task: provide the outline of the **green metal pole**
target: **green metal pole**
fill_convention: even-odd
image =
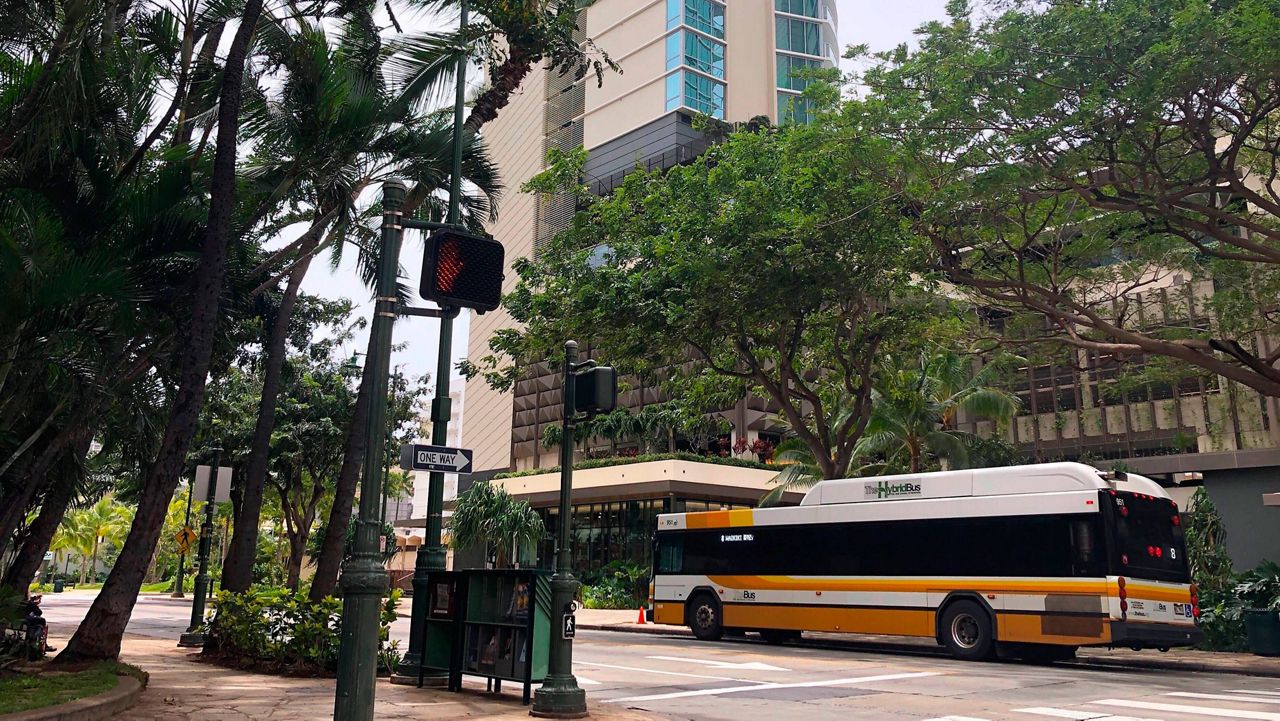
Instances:
[[[542,686],[535,692],[531,714],[536,717],[565,719],[582,718],[588,715],[584,690],[579,687],[572,671],[572,640],[563,638],[564,617],[572,612],[572,605],[579,585],[572,573],[570,538],[574,432],[576,415],[574,376],[577,364],[577,343],[571,340],[566,342],[562,393],[563,401],[562,437],[560,447],[561,483],[559,502],[559,520],[556,571],[551,580],[552,602],[552,637],[550,643],[548,661],[548,674]]]
[[[179,556],[174,591],[170,594],[171,598],[184,598],[184,562],[186,554],[184,550]],[[189,485],[188,489],[184,523],[183,530],[190,528],[191,511],[194,492],[194,487]]]
[[[429,670],[418,673],[423,657],[422,640],[427,611],[427,597],[431,572],[446,570],[446,550],[442,543],[444,473],[430,472],[429,478],[424,547],[417,553],[412,583],[413,593],[409,647],[392,682],[417,685],[419,678],[427,686],[446,686],[448,681],[448,672]],[[436,375],[435,394],[432,403],[432,444],[439,445],[447,444],[447,432],[451,411],[450,391],[453,323],[458,309],[442,308]],[[463,52],[459,57],[456,71],[457,81],[454,113],[452,169],[447,224],[457,224],[460,216],[464,121],[465,117],[467,53]],[[460,35],[466,31],[468,20],[468,3],[462,0],[460,4]]]
[[[373,721],[381,607],[388,588],[387,575],[378,550],[378,538],[381,533],[378,517],[386,425],[388,384],[393,325],[396,318],[398,262],[402,235],[401,212],[406,190],[402,182],[392,179],[383,183],[383,208],[382,239],[374,317],[371,329],[372,351],[365,362],[370,384],[370,405],[366,428],[366,450],[363,461],[357,529],[353,555],[343,565],[340,583],[344,598],[338,663],[334,717],[335,721]]]
[[[183,647],[204,646],[204,636],[200,629],[202,625],[205,611],[207,591],[210,585],[210,579],[208,571],[214,520],[216,492],[222,448],[214,447],[212,452],[210,476],[205,498],[204,519],[201,530],[197,560],[198,571],[195,579],[190,624],[186,632],[181,635],[178,645]]]

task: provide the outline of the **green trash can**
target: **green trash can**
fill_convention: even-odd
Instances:
[[[64,583],[63,579],[58,578],[53,581],[53,589],[54,593],[62,593],[64,590]]]
[[[1280,614],[1275,611],[1259,610],[1249,610],[1244,613],[1249,648],[1252,653],[1263,656],[1280,656]]]

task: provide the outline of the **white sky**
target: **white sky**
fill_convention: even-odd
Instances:
[[[873,0],[836,0],[840,22],[839,35],[841,45],[867,43],[873,51],[889,49],[902,42],[914,43],[913,30],[923,22],[944,17],[945,0],[896,0],[892,2],[877,2]],[[439,322],[429,318],[407,318],[396,322],[394,343],[406,345],[392,356],[391,368],[416,376],[429,372],[434,379],[437,354]],[[303,286],[305,292],[331,298],[348,297],[360,304],[355,312],[371,318],[370,294],[359,280],[351,259],[356,255],[350,252],[342,268],[331,272],[326,255],[313,264]],[[411,287],[417,288],[422,256],[421,233],[408,232],[402,250],[401,261]],[[470,312],[465,311],[455,322],[453,348],[454,363],[466,355]],[[364,352],[368,333],[362,332],[352,341],[345,354],[355,351]],[[401,22],[408,26],[417,25],[401,17]],[[510,188],[507,193],[517,192]]]

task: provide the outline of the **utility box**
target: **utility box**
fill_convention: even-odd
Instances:
[[[461,691],[463,675],[485,677],[494,691],[500,691],[503,680],[523,684],[523,703],[530,702],[532,684],[542,682],[546,678],[552,626],[550,576],[549,572],[529,569],[475,570],[432,573],[429,580],[427,620],[423,625],[423,661],[420,668],[449,672],[449,690]]]

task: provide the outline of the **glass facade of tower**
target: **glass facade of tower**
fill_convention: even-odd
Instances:
[[[809,83],[803,71],[824,67],[832,67],[835,63],[832,41],[834,34],[832,15],[826,0],[775,0],[775,25],[778,113],[781,121],[807,122],[811,114],[808,101],[800,96]]]
[[[714,0],[667,0],[666,68],[668,72],[665,81],[665,109],[669,111],[685,108],[720,119],[724,119],[726,86],[725,81],[725,5]]]

